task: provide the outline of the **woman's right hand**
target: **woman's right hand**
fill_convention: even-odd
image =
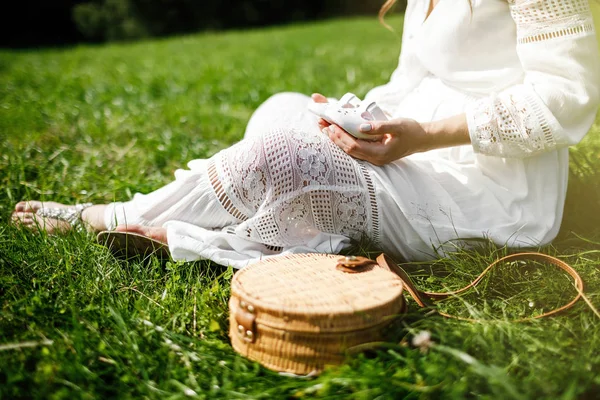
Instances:
[[[328,103],[328,99],[323,95],[319,93],[313,93],[311,96],[312,100],[316,103]],[[320,131],[321,130],[331,125],[330,123],[321,118],[320,117],[318,121],[319,127]]]

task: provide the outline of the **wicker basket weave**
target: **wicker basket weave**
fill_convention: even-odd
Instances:
[[[319,372],[327,365],[341,363],[348,348],[367,342],[381,340],[382,331],[393,319],[404,311],[403,282],[398,276],[369,260],[358,269],[350,270],[338,267],[339,255],[311,254],[299,254],[263,260],[237,272],[232,281],[232,293],[230,301],[230,336],[234,349],[241,354],[274,370],[299,374]]]
[[[458,290],[442,293],[419,291],[404,270],[385,254],[381,254],[375,261],[362,257],[347,257],[319,254],[301,254],[264,260],[236,273],[232,282],[232,295],[230,301],[230,335],[234,350],[274,370],[302,374],[321,371],[325,365],[341,363],[345,350],[363,343],[380,340],[385,327],[396,317],[403,313],[405,304],[402,292],[405,288],[420,307],[432,306],[429,300],[456,296],[474,287],[493,268],[507,263],[530,262],[552,264],[572,276],[577,293],[568,303],[534,316],[512,320],[519,322],[542,318],[567,310],[581,298],[585,299],[583,282],[576,270],[564,261],[542,253],[529,252],[506,255],[490,264],[469,284]],[[446,317],[475,322],[479,320],[446,314],[438,310],[439,314]]]

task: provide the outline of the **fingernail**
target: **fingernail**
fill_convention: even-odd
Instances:
[[[361,124],[359,128],[361,132],[368,132],[372,130],[372,125],[370,124]]]
[[[321,131],[323,134],[328,135],[329,135],[329,131],[327,127],[325,129],[324,127]]]
[[[331,125],[327,128],[330,133],[333,134],[335,133],[335,127],[332,125]]]

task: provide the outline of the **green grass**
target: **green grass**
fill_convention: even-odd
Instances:
[[[134,192],[147,192],[172,180],[172,172],[191,159],[209,156],[240,139],[252,110],[273,93],[283,91],[315,92],[338,96],[349,90],[362,96],[370,87],[384,83],[395,66],[400,38],[381,28],[373,18],[251,31],[199,35],[146,42],[58,50],[0,51],[0,398],[225,398],[464,398],[597,398],[600,387],[600,321],[583,302],[560,316],[529,323],[511,324],[510,319],[536,314],[569,298],[575,291],[566,276],[549,267],[500,268],[476,291],[466,297],[443,302],[440,307],[447,312],[494,320],[478,324],[444,319],[413,307],[408,317],[390,331],[390,344],[349,356],[344,366],[328,368],[320,377],[310,380],[280,376],[234,354],[227,339],[227,302],[232,271],[207,262],[159,264],[117,260],[82,233],[53,237],[22,231],[8,224],[13,204],[22,199],[51,199],[68,203],[91,201],[98,203],[129,198]],[[600,303],[600,186],[600,127],[597,123],[583,143],[572,150],[572,170],[564,225],[554,247],[541,249],[571,262],[583,276],[588,296],[597,307]],[[442,290],[464,286],[488,263],[507,251],[489,247],[477,252],[458,251],[456,257],[410,267],[421,288]],[[429,330],[438,345],[425,354],[406,344],[420,330]],[[400,31],[401,20],[390,20]]]

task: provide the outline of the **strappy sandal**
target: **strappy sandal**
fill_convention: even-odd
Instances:
[[[108,231],[102,231],[97,236],[97,241],[102,245],[107,247],[116,257],[131,258],[139,256],[143,257],[152,255],[162,260],[167,260],[171,259],[170,253],[167,244],[140,234],[130,232]]]
[[[40,217],[56,219],[62,221],[69,223],[72,229],[81,232],[85,232],[86,230],[85,226],[81,217],[83,211],[87,208],[91,207],[94,203],[81,203],[83,204],[78,204],[64,208],[41,208],[36,210],[35,214]]]

